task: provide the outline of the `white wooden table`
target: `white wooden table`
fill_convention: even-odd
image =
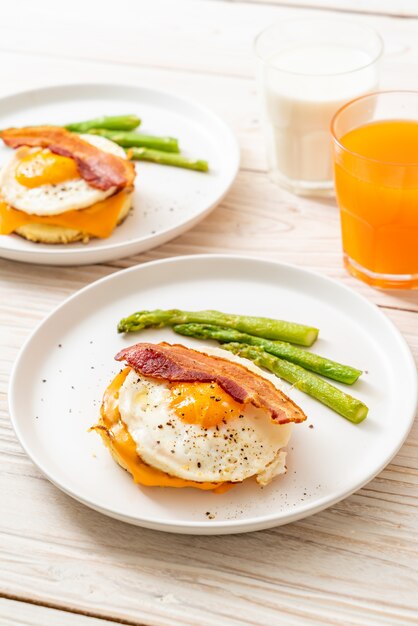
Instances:
[[[104,626],[110,622],[135,625],[198,625],[279,624],[399,625],[418,624],[418,429],[414,430],[396,458],[374,481],[346,500],[324,512],[297,523],[267,531],[245,535],[212,537],[177,536],[140,529],[109,519],[78,504],[51,485],[29,461],[16,440],[9,421],[6,396],[9,373],[19,347],[38,322],[69,295],[85,285],[120,268],[158,258],[203,252],[236,252],[303,265],[340,280],[376,303],[399,328],[418,358],[418,292],[384,292],[371,289],[349,277],[342,268],[338,213],[334,202],[298,198],[273,186],[267,178],[255,90],[252,42],[257,31],[281,17],[324,14],[330,9],[376,26],[385,39],[386,54],[383,66],[383,87],[418,89],[418,4],[412,0],[303,0],[299,2],[202,0],[119,0],[115,3],[74,0],[65,3],[52,0],[6,0],[2,4],[0,27],[0,94],[48,84],[107,81],[160,87],[201,100],[229,122],[238,136],[242,152],[242,168],[234,187],[220,207],[189,233],[149,253],[103,265],[71,268],[38,267],[0,260],[0,412],[0,504],[0,625]]]

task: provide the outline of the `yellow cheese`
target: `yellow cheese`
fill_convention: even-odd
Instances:
[[[46,224],[63,227],[73,228],[89,235],[101,238],[109,237],[117,224],[119,215],[123,206],[127,195],[131,190],[124,189],[102,201],[95,204],[85,209],[78,210],[74,210],[51,216],[43,216],[31,215],[19,210],[13,208],[4,202],[0,200],[0,234],[6,235],[10,234],[20,227],[27,224]]]

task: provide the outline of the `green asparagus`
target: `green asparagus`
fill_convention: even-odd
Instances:
[[[277,376],[292,384],[297,388],[324,404],[350,421],[357,424],[363,421],[368,413],[368,407],[361,401],[343,392],[326,381],[297,365],[281,359],[266,352],[260,348],[236,343],[231,343],[221,346],[225,349],[239,356],[252,360],[255,364],[272,372]]]
[[[191,159],[182,155],[183,154],[165,152],[154,150],[152,150],[145,148],[134,147],[127,150],[131,159],[136,160],[148,161],[154,163],[188,169],[202,172],[206,172],[210,169],[207,161],[201,160]]]
[[[87,132],[95,135],[99,135],[111,140],[116,143],[125,148],[137,147],[141,147],[158,150],[163,152],[174,153],[179,153],[178,140],[174,138],[141,134],[136,132],[112,130],[108,130],[103,128],[90,128]]]
[[[174,331],[182,335],[206,339],[213,339],[223,343],[235,342],[260,347],[267,352],[331,379],[348,384],[353,384],[363,372],[350,366],[339,363],[281,341],[274,341],[250,335],[231,329],[212,325],[196,324],[183,324],[172,327]]]
[[[123,115],[121,116],[104,116],[97,118],[80,122],[72,123],[66,125],[65,128],[70,131],[80,133],[86,133],[93,129],[119,130],[128,131],[132,131],[140,125],[141,121],[136,115]]]
[[[211,324],[229,328],[268,339],[280,340],[311,347],[318,335],[318,329],[300,324],[291,322],[261,317],[227,314],[213,310],[198,311],[192,312],[173,309],[170,310],[139,311],[120,321],[118,325],[118,332],[136,332],[148,327],[160,327],[191,323]]]

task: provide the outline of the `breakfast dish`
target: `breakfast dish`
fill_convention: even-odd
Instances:
[[[103,137],[91,135],[76,135],[62,128],[50,126],[11,128],[0,132],[0,137],[7,146],[15,149],[13,156],[0,173],[0,234],[6,235],[14,232],[31,241],[52,244],[69,243],[81,240],[87,243],[91,237],[108,237],[117,225],[123,221],[131,207],[135,176],[134,165],[129,162],[123,149],[113,142]]]
[[[46,477],[70,496],[103,513],[140,526],[180,533],[214,534],[252,531],[295,521],[330,506],[355,491],[380,472],[400,448],[413,423],[417,398],[417,376],[414,362],[401,334],[381,311],[364,298],[335,281],[300,268],[272,262],[225,255],[195,255],[142,264],[106,277],[76,293],[45,319],[23,347],[12,373],[8,395],[13,426],[24,449]],[[93,425],[97,425],[104,391],[129,362],[113,360],[116,354],[133,357],[129,349],[137,342],[178,344],[209,354],[229,358],[213,337],[176,333],[173,326],[143,328],[139,334],[116,332],[116,323],[139,308],[152,313],[157,305],[165,312],[176,303],[187,312],[214,310],[253,317],[286,320],[320,330],[312,351],[331,362],[352,364],[361,374],[352,385],[332,379],[332,385],[342,392],[351,392],[370,409],[362,423],[353,423],[297,386],[263,369],[263,376],[289,397],[308,418],[293,426],[264,422],[274,434],[288,428],[293,431],[287,445],[277,443],[277,448],[286,449],[286,471],[261,487],[254,475],[220,494],[211,489],[150,487],[139,484],[115,462]],[[145,378],[149,372],[135,378],[126,393],[125,419],[129,422],[129,403],[140,399],[133,396],[137,378]],[[225,331],[249,335],[254,327],[239,331],[229,327],[215,333],[221,340],[232,339]],[[182,381],[158,382],[152,393],[164,393],[164,385],[179,385]],[[158,428],[165,420],[153,424],[169,437],[173,430],[170,426]],[[190,319],[175,321],[193,333]],[[336,369],[333,374],[358,374],[352,370]],[[233,335],[234,342],[247,349],[240,336]],[[323,375],[305,370],[325,382]],[[253,364],[247,359],[244,365],[249,371]],[[179,427],[186,428],[190,425],[178,420]],[[194,479],[214,477],[193,475]],[[251,351],[261,347],[249,344]],[[161,472],[170,467],[160,464]],[[282,357],[284,363],[296,365]],[[148,463],[156,460],[147,456]]]
[[[204,172],[210,170],[207,161],[190,158],[181,153],[178,140],[174,137],[149,135],[136,131],[142,120],[136,115],[120,115],[116,116],[104,116],[62,126],[41,126],[7,129],[0,132],[0,137],[8,147],[17,149],[11,161],[5,166],[0,174],[0,234],[7,235],[14,232],[34,242],[65,244],[81,240],[86,244],[92,237],[107,238],[124,219],[130,209],[136,169],[128,160],[141,160],[163,165]]]
[[[171,487],[191,487],[221,493],[234,485],[252,477],[261,485],[267,485],[277,476],[285,473],[286,446],[291,434],[291,425],[306,420],[303,411],[255,366],[244,360],[218,350],[200,351],[188,348],[183,345],[140,343],[120,351],[115,358],[128,366],[111,381],[104,395],[99,423],[94,427],[110,450],[115,460],[133,476],[135,482],[148,486]]]
[[[121,159],[123,154],[129,157],[137,171],[136,181],[129,202],[133,208],[123,220],[128,204],[120,208],[119,223],[110,233],[101,231],[105,236],[89,236],[88,246],[82,233],[85,229],[64,223],[57,231],[53,224],[46,225],[46,220],[54,215],[44,216],[42,232],[34,223],[17,226],[20,230],[0,235],[0,257],[26,262],[53,265],[72,265],[100,263],[139,253],[162,244],[192,227],[219,203],[235,179],[239,161],[239,149],[235,138],[226,124],[203,106],[159,90],[116,84],[90,84],[49,87],[0,98],[1,119],[0,129],[45,125],[59,127],[76,136],[81,134],[83,140],[91,145],[97,140],[108,140],[107,146],[115,146]],[[9,165],[12,157],[11,149],[0,141],[0,170]],[[80,219],[83,210],[87,219],[91,208],[63,211]],[[63,234],[61,227],[66,229],[61,241],[70,242],[51,245],[51,241],[58,241]],[[36,191],[30,190],[31,202]],[[96,227],[101,220],[94,219]]]

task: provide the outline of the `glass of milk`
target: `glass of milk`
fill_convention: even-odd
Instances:
[[[264,127],[270,176],[277,183],[301,195],[333,195],[332,158],[330,136],[330,121],[336,111],[346,102],[377,89],[378,83],[379,61],[383,51],[383,44],[379,35],[370,27],[359,23],[337,19],[307,18],[294,20],[287,20],[269,27],[258,35],[255,42],[255,49],[257,57],[257,77],[263,104]]]

